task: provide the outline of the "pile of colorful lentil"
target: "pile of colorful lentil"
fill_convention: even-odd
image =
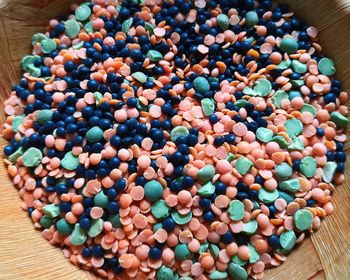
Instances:
[[[4,149],[8,171],[24,202],[23,207],[46,239],[63,249],[64,254],[73,263],[110,279],[205,280],[262,278],[264,269],[282,264],[287,254],[311,232],[320,227],[321,219],[332,212],[331,196],[335,185],[344,181],[344,127],[348,124],[346,103],[347,93],[341,91],[340,82],[333,78],[335,68],[332,60],[322,55],[316,28],[306,26],[282,5],[277,5],[268,0],[258,2],[251,0],[150,0],[136,1],[97,0],[73,7],[74,14],[63,20],[51,20],[47,33],[35,34],[32,41],[33,53],[22,59],[23,76],[5,104],[6,121],[2,136],[11,141]]]

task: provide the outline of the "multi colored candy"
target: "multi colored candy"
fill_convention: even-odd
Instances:
[[[74,14],[61,21],[52,20],[46,33],[33,35],[33,53],[22,59],[23,76],[5,103],[6,121],[2,135],[11,142],[4,149],[8,171],[24,202],[22,206],[46,239],[63,249],[64,254],[73,263],[109,279],[205,280],[262,278],[264,269],[278,266],[306,235],[320,227],[321,219],[332,212],[331,195],[336,185],[343,182],[345,129],[348,123],[346,102],[347,94],[341,90],[341,83],[333,78],[335,68],[332,60],[323,56],[321,47],[317,42],[317,29],[303,24],[283,5],[274,4],[270,1],[237,0],[133,0],[127,1],[96,0],[73,7]]]

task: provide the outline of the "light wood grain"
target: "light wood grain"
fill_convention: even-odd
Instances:
[[[63,255],[60,249],[54,247],[41,237],[40,232],[36,231],[26,213],[20,210],[21,201],[16,190],[9,179],[1,158],[0,168],[0,279],[8,280],[17,279],[21,280],[80,279],[99,279],[94,275],[73,266]],[[348,162],[346,172],[347,182],[338,188],[334,196],[335,212],[330,216],[326,218],[320,230],[305,240],[303,244],[289,256],[284,264],[277,268],[268,270],[264,279],[315,280],[327,279],[332,280],[345,280],[350,279],[350,223],[349,215],[350,211],[350,165]],[[19,61],[22,56],[30,52],[30,42],[32,35],[36,32],[43,32],[50,18],[57,17],[68,12],[70,4],[79,1],[69,0],[0,0],[0,124],[4,117],[2,102],[10,92],[12,84],[18,81],[19,73]],[[320,42],[326,54],[334,59],[338,68],[337,77],[342,80],[345,90],[350,91],[350,1],[344,0],[281,0],[280,2],[289,3],[292,9],[309,24],[317,26],[320,30]],[[2,149],[6,142],[0,138],[0,150],[2,155]]]

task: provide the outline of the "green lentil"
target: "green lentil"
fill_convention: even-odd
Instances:
[[[211,243],[209,245],[209,249],[211,254],[215,260],[219,257],[220,248],[216,245]]]
[[[313,220],[313,216],[311,212],[309,210],[303,209],[299,209],[294,213],[293,217],[296,228],[302,231],[304,231],[308,229],[311,225]]]
[[[242,156],[237,159],[236,166],[235,166],[238,172],[242,175],[244,175],[248,173],[251,168],[252,168],[253,164],[250,160]]]
[[[292,69],[296,72],[300,74],[303,74],[307,72],[307,65],[297,60],[293,60],[292,63]]]
[[[251,263],[251,264],[256,262],[260,259],[260,255],[259,254],[255,248],[252,244],[248,243],[248,245],[247,245],[249,249],[250,253],[249,263]]]
[[[303,129],[303,125],[301,121],[297,119],[290,119],[286,121],[285,126],[287,133],[291,138],[295,138],[297,136],[301,133]]]
[[[304,145],[303,141],[299,138],[298,139],[297,137],[293,139],[290,145],[287,146],[288,150],[293,150],[300,151],[304,150]]]
[[[78,22],[74,19],[70,19],[66,21],[65,20],[64,26],[65,24],[65,32],[67,36],[73,39],[74,38],[76,38],[80,31],[80,26]]]
[[[202,77],[197,77],[193,82],[194,89],[198,92],[201,93],[205,93],[209,91],[210,90],[210,86],[208,80],[206,78]]]
[[[279,197],[280,197],[285,200],[288,204],[294,201],[294,194],[293,196],[288,193],[287,193],[283,191],[278,191]]]
[[[206,183],[197,190],[197,194],[200,196],[205,197],[210,197],[215,191],[215,185],[211,182],[210,181]]]
[[[293,230],[283,232],[280,236],[280,243],[282,248],[286,250],[291,250],[294,246],[296,242],[296,236]]]
[[[35,77],[39,77],[41,76],[41,72],[40,68],[37,67],[31,64],[29,65],[28,66],[28,71],[31,75]]]
[[[248,101],[244,99],[239,99],[241,100],[238,100],[233,104],[239,108],[245,108],[249,103]]]
[[[242,260],[237,256],[239,255],[235,255],[231,258],[234,263],[240,266],[244,266],[247,262],[248,261]]]
[[[325,165],[322,170],[322,179],[327,183],[331,183],[333,180],[334,176],[337,166],[338,165],[334,162],[328,161]]]
[[[227,212],[229,213],[231,220],[236,221],[240,221],[242,218],[243,220],[245,210],[244,209],[244,205],[241,201],[237,200],[232,200],[229,205]]]
[[[258,193],[258,196],[259,200],[265,203],[273,203],[279,196],[279,194],[277,190],[270,191],[266,190],[263,188],[261,188]]]
[[[279,182],[278,186],[280,190],[288,191],[293,193],[297,192],[300,188],[300,184],[298,179],[295,178],[284,181],[280,182]]]
[[[277,67],[279,69],[283,70],[287,69],[291,67],[292,61],[288,59],[287,60],[283,60]]]
[[[108,221],[112,223],[113,227],[119,228],[123,226],[122,225],[120,221],[120,217],[119,214],[114,214],[116,215],[110,215],[108,219]]]
[[[186,215],[182,215],[177,212],[179,211],[173,211],[171,214],[172,219],[174,220],[176,224],[180,225],[184,225],[188,223],[192,218],[192,212],[187,213]]]
[[[158,62],[162,60],[163,59],[163,55],[158,51],[154,50],[149,50],[146,55],[150,60],[154,62]]]
[[[207,182],[213,178],[215,174],[215,170],[214,166],[210,165],[207,165],[205,166],[199,170],[197,175],[199,179],[203,182]]]
[[[102,93],[98,92],[94,92],[95,99],[96,101],[96,105],[100,105],[99,104],[100,101],[103,97]]]
[[[91,143],[95,143],[103,139],[103,131],[100,127],[96,126],[94,126],[87,131],[86,136],[87,141]]]
[[[209,243],[207,242],[203,243],[200,245],[200,248],[198,252],[200,253],[198,254],[200,254],[207,251],[209,247]]]
[[[205,98],[201,100],[201,106],[205,116],[208,116],[214,113],[215,109],[215,103],[213,99],[207,98]]]
[[[34,167],[38,166],[41,162],[43,154],[42,153],[39,149],[34,147],[30,147],[29,149],[24,152],[22,156],[23,164],[27,167]]]
[[[73,225],[68,223],[63,217],[56,222],[56,228],[59,233],[59,234],[64,235],[68,235],[72,233],[73,229]]]
[[[53,40],[49,38],[46,39],[42,41],[41,42],[41,49],[43,53],[47,54],[55,50],[56,50],[57,46],[56,42]]]
[[[95,31],[93,27],[93,23],[94,22],[91,21],[87,22],[84,26],[85,31],[87,31],[89,33],[94,33]]]
[[[265,143],[270,142],[273,136],[273,131],[269,129],[263,127],[259,127],[256,131],[256,135],[257,139]]]
[[[256,220],[250,220],[249,222],[245,223],[244,223],[242,231],[242,233],[249,235],[252,235],[257,231],[258,227],[258,222],[257,224]]]
[[[228,16],[225,14],[219,14],[217,17],[217,22],[219,26],[222,30],[227,30],[229,28],[229,24],[230,25]]]
[[[161,200],[155,202],[151,207],[151,211],[154,217],[155,217],[158,219],[162,219],[170,215],[170,209],[167,205],[164,200],[161,199]]]
[[[300,88],[301,86],[305,84],[304,79],[295,80],[291,79],[290,82],[294,88],[295,87]]]
[[[289,100],[291,100],[297,97],[302,97],[301,93],[299,91],[293,90],[291,91],[290,91],[288,96]]]
[[[37,117],[37,121],[41,124],[43,124],[48,121],[51,121],[53,113],[53,111],[48,109],[43,109],[45,110],[40,110],[38,113]]]
[[[174,252],[177,259],[182,261],[186,259],[190,256],[190,252],[188,248],[187,244],[179,244],[175,247]]]
[[[349,119],[344,116],[339,112],[331,112],[330,116],[332,121],[337,125],[335,126],[342,128],[348,125],[349,121]]]
[[[247,26],[252,27],[255,25],[257,25],[259,20],[258,14],[254,11],[249,11],[248,13],[247,11],[245,18],[246,18],[246,22]]]
[[[254,88],[254,92],[255,92],[260,96],[266,96],[270,94],[272,90],[272,86],[270,81],[266,79],[262,78],[261,78],[256,81],[255,80]]]
[[[285,163],[281,163],[276,166],[275,169],[277,176],[281,179],[285,179],[291,176],[293,171],[292,167],[289,164]]]
[[[230,276],[237,280],[244,280],[248,279],[248,274],[244,268],[233,262],[230,262],[228,268],[228,272]]]
[[[132,24],[133,23],[133,19],[132,18],[125,20],[122,24],[122,32],[127,33],[129,31]]]
[[[283,51],[288,53],[289,54],[295,53],[298,49],[298,44],[296,40],[292,38],[288,37],[286,37],[282,39],[280,43],[280,49]]]
[[[310,112],[314,117],[316,114],[316,108],[313,106],[309,104],[304,104],[302,108],[299,110],[303,113],[304,112]]]
[[[80,163],[79,162],[79,158],[75,156],[74,156],[72,152],[67,152],[64,157],[61,161],[61,166],[66,169],[69,170],[74,170],[78,167]]]
[[[145,28],[147,32],[149,32],[150,35],[153,35],[154,31],[153,33],[155,27],[153,27],[155,26],[147,22],[145,24]]]
[[[325,57],[321,59],[320,59],[318,63],[318,68],[321,73],[327,76],[331,76],[335,74],[336,70],[334,62],[330,59]]]
[[[209,274],[209,279],[216,280],[224,280],[228,278],[228,273],[225,271],[221,271],[215,270]]]
[[[272,103],[278,108],[281,108],[281,104],[282,100],[287,99],[288,99],[289,95],[285,91],[281,90],[277,90],[274,95],[273,95],[271,99],[272,99]]]
[[[158,230],[163,228],[162,223],[156,223],[155,225],[154,223],[153,230],[154,233],[158,231]]]
[[[245,87],[242,92],[246,95],[254,96],[258,96],[259,94],[255,92],[252,88],[248,87]]]
[[[232,153],[228,153],[227,157],[226,158],[227,161],[232,162],[235,158],[234,154]]]
[[[132,77],[138,81],[142,83],[145,83],[146,82],[148,77],[142,72],[136,72],[132,74]]]
[[[99,218],[101,219],[94,220],[91,222],[91,226],[88,231],[88,236],[93,237],[95,237],[100,234],[103,230],[103,226],[104,222],[103,219]]]
[[[42,210],[43,210],[44,214],[48,217],[52,219],[53,218],[58,217],[60,214],[60,210],[58,205],[53,204],[49,204],[45,206],[44,206]]]
[[[146,199],[147,199],[153,202],[158,200],[162,197],[163,193],[163,187],[158,181],[154,180],[150,181],[148,181],[144,186],[145,195]]]
[[[284,137],[280,135],[278,135],[274,136],[271,140],[271,141],[278,143],[281,148],[286,148],[288,145],[289,144]]]
[[[24,116],[25,115],[19,115],[15,117],[12,122],[12,130],[16,132],[19,132],[19,126],[23,124]]]
[[[80,227],[79,223],[76,223],[74,227],[73,231],[70,236],[70,240],[72,244],[77,246],[81,245],[86,241],[87,237],[87,235],[85,231]]]
[[[44,229],[46,229],[50,228],[53,224],[53,222],[51,218],[45,215],[43,215],[40,219],[40,221],[39,221],[41,225]]]
[[[24,152],[23,147],[19,147],[16,151],[9,156],[9,160],[13,163],[15,163],[19,157],[23,155]]]
[[[95,207],[96,206],[103,208],[106,208],[109,201],[108,197],[105,195],[103,191],[101,191],[95,195],[93,200],[94,200]]]
[[[34,46],[39,43],[40,43],[44,40],[48,39],[48,38],[45,34],[41,33],[37,33],[33,35],[32,40],[32,45]]]
[[[79,21],[83,21],[87,20],[90,16],[91,14],[91,9],[86,5],[80,5],[75,11],[75,16]]]
[[[316,160],[308,155],[301,160],[300,169],[303,174],[307,177],[309,178],[314,176],[316,174],[317,164]]]
[[[185,136],[189,135],[189,131],[186,127],[182,126],[178,126],[174,128],[173,128],[170,133],[170,137],[172,142],[175,142],[178,137],[182,136],[187,137]]]

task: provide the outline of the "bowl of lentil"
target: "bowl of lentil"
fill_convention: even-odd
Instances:
[[[67,92],[62,80],[68,84],[75,82],[66,78],[77,68],[74,63],[85,60],[85,69],[108,59],[95,51],[79,52],[79,48],[100,48],[100,52],[110,53],[110,47],[117,43],[105,31],[113,32],[108,16],[115,15],[115,8],[100,9],[108,2],[114,7],[117,1],[94,1],[100,8],[87,5],[76,6],[77,1],[0,1],[0,65],[1,120],[4,125],[1,147],[7,159],[1,160],[0,173],[3,179],[0,190],[0,275],[2,279],[99,279],[99,276],[112,278],[122,272],[124,279],[146,279],[144,273],[149,273],[149,279],[175,279],[190,274],[196,279],[246,279],[247,272],[256,279],[346,279],[350,277],[348,250],[350,250],[349,223],[346,222],[350,210],[349,185],[341,174],[349,168],[345,167],[346,138],[342,128],[348,121],[342,117],[347,112],[346,94],[339,89],[349,90],[349,1],[279,1],[290,5],[290,11],[296,12],[296,19],[282,6],[258,21],[266,11],[259,11],[252,1],[207,1],[207,5],[236,5],[245,11],[243,23],[238,12],[212,13],[216,17],[212,33],[204,18],[198,18],[198,33],[210,34],[203,43],[199,38],[183,46],[181,36],[188,36],[187,26],[172,33],[159,22],[167,19],[160,7],[147,8],[140,18],[148,22],[154,16],[158,25],[152,26],[129,19],[137,1],[130,1],[120,10],[121,32],[130,32],[134,24],[149,28],[148,34],[153,33],[154,45],[160,42],[160,48],[136,51],[135,42],[128,37],[130,51],[116,51],[115,57],[123,57],[126,64],[135,63],[131,71],[119,61],[117,74],[126,78],[119,83],[131,83],[134,88],[127,90],[138,92],[141,87],[146,94],[137,97],[126,96],[124,105],[129,108],[128,114],[120,110],[113,120],[123,125],[114,126],[116,133],[105,133],[113,124],[107,121],[99,122],[83,107],[98,107],[105,117],[119,97],[95,94],[117,91],[115,83],[119,81],[115,75],[109,75],[106,81],[96,74],[80,84],[86,104],[75,108],[84,112],[75,118],[85,118],[92,124],[80,139],[78,134],[72,147],[61,147],[57,139],[76,132],[75,123],[69,119],[75,112],[70,105],[79,101],[61,93]],[[325,148],[321,141],[312,142],[311,153],[304,156],[296,166],[276,149],[283,148],[283,137],[273,139],[276,132],[262,120],[256,127],[243,122],[249,109],[236,118],[228,136],[216,125],[218,116],[214,114],[226,102],[226,108],[235,111],[245,107],[248,99],[259,113],[259,103],[272,94],[273,109],[287,110],[288,106],[302,112],[310,98],[291,93],[287,79],[297,80],[306,72],[312,77],[306,85],[323,97],[319,101],[330,113],[337,134],[328,139],[340,142]],[[226,73],[220,81],[226,80],[235,73],[225,72],[230,62],[224,61],[225,56],[239,64],[241,59],[237,55],[246,55],[242,60],[245,66],[265,53],[270,60],[265,67],[276,63],[283,70],[294,70],[284,75],[281,71],[267,75],[258,75],[249,86],[241,87],[243,94],[232,93],[237,103],[227,106],[227,101],[206,93],[220,90],[215,80],[209,80],[208,75],[220,79],[220,74]],[[183,72],[176,72],[177,78],[168,81],[164,72],[173,60],[177,68],[184,69],[186,60],[175,60],[173,43],[194,64],[185,97],[194,99],[164,103],[156,100],[146,113],[141,114],[144,123],[150,122],[154,130],[149,138],[141,133],[147,126],[139,126],[134,140],[128,134],[131,127],[137,126],[138,111],[146,110],[136,105],[143,100],[146,105],[157,98],[166,100],[166,93],[159,90],[156,96],[154,89],[170,82],[175,85],[185,78]],[[302,118],[297,113],[282,122],[285,140],[290,138],[289,151],[297,151],[304,143],[294,139],[309,138],[315,134],[321,139],[327,126],[320,116],[320,127],[304,129],[313,122],[312,109],[306,106],[306,114]],[[47,103],[53,103],[56,110],[65,114],[64,130],[57,128],[44,144],[57,152],[43,149],[33,134],[52,120],[51,106],[43,107],[42,89],[55,95]],[[132,164],[130,162],[124,177],[136,172],[144,179],[126,181],[115,171],[108,181],[104,169],[119,166],[119,161],[129,162],[130,151],[120,148],[114,156],[112,147],[119,147],[121,142],[140,143],[144,153],[135,148],[132,151],[136,156]],[[259,157],[265,157],[256,151],[256,158],[246,154],[246,146],[257,139],[276,164],[273,174],[277,179],[268,181],[271,171],[265,170],[258,175],[253,169],[269,169],[260,167],[269,163],[257,161]],[[256,28],[258,35],[264,38],[258,49],[251,48],[252,40],[247,43],[227,31],[236,24]],[[222,59],[215,62],[212,72],[206,72],[206,53],[216,51],[211,40],[241,41],[234,52],[226,54],[224,41],[218,48]],[[37,190],[40,171],[37,167],[46,164],[48,171],[55,171],[49,177],[56,177],[60,167],[67,181],[74,176],[75,182],[64,183],[44,180],[45,196]],[[199,126],[195,119],[208,118],[207,130],[215,130],[209,134],[209,143],[196,151],[193,148],[202,134],[187,128]],[[208,157],[206,164],[194,164],[186,176],[180,176],[189,159],[184,156],[191,149],[192,156],[204,151]],[[134,236],[141,233],[150,239],[123,251],[124,235],[131,231]],[[195,116],[184,116],[186,124],[176,118],[166,124],[166,115],[174,116],[172,109],[180,103],[178,110],[183,114],[193,102],[200,106],[190,112]],[[159,133],[159,123],[153,121],[160,118],[164,123],[165,138],[173,143],[150,156],[151,146],[162,142],[164,135]],[[80,177],[86,177],[87,190],[78,193],[84,200],[75,197],[74,210],[66,193],[85,186]],[[305,186],[309,177],[322,185],[309,193],[312,199],[300,191],[300,184]],[[273,212],[268,226],[264,227],[269,215],[253,214],[253,204],[245,200],[259,200],[262,213]],[[98,31],[96,45],[78,45],[94,38],[80,32],[82,22],[85,30]],[[148,41],[143,29],[131,34],[139,45]],[[120,222],[103,216],[106,211],[110,216],[119,210],[124,232],[117,230]],[[30,115],[38,109],[42,110],[32,117],[37,126],[30,122],[22,127],[23,115]],[[149,167],[158,168],[174,182],[159,179]],[[230,227],[230,232],[224,222],[228,219],[219,219],[223,206],[229,215],[228,222],[236,225]],[[235,158],[219,147],[235,144],[234,154],[241,154]],[[232,173],[239,179],[231,187],[224,174]],[[242,76],[249,74],[238,67],[230,70],[239,72],[235,79],[245,81]],[[74,264],[96,271],[97,275],[67,263],[61,252]],[[176,16],[180,11],[168,1],[167,12]],[[114,251],[108,239],[119,239],[119,250]],[[48,57],[46,62],[31,62],[34,55]],[[256,226],[266,238],[249,238],[246,237],[256,233]],[[317,28],[305,28],[301,32],[298,19]],[[112,180],[113,189],[105,192],[94,191],[102,184],[107,190]],[[195,8],[205,9],[205,1],[193,1]],[[171,51],[161,44],[164,36],[170,40]],[[177,1],[181,13],[188,13],[187,8],[182,6],[186,1]],[[10,140],[15,137],[19,143],[22,136],[29,139],[16,146]],[[78,162],[76,152],[91,154]],[[268,11],[271,1],[264,1],[259,7]],[[278,30],[280,18],[287,18],[289,22]],[[141,265],[151,270],[139,273],[140,260],[147,261]],[[160,5],[163,1],[144,1],[148,6]],[[302,62],[308,62],[314,54],[316,63],[308,63],[308,70]],[[285,91],[289,91],[290,102],[284,105]],[[322,163],[328,148],[335,151]],[[277,181],[280,194],[275,197],[273,190]],[[314,179],[316,167],[325,171]],[[16,89],[21,71],[27,72]],[[73,146],[90,146],[80,151],[73,150]],[[71,4],[74,11],[74,17],[67,18]],[[78,165],[85,167],[83,176],[79,176]],[[105,150],[97,144],[108,139]],[[17,157],[16,150],[20,144],[24,150]],[[144,230],[151,224],[155,235]],[[299,49],[311,49],[309,57]],[[175,168],[166,171],[168,160]],[[31,40],[35,51],[29,57]],[[150,72],[161,84],[149,79]],[[29,82],[34,88],[31,102]],[[91,205],[88,216],[80,216]],[[266,28],[273,38],[265,39]],[[175,95],[181,91],[180,85],[171,94]],[[290,250],[296,243],[302,243],[290,253]],[[93,11],[91,27],[87,21]],[[88,170],[89,164],[101,167]],[[301,178],[298,183],[294,176],[297,172]],[[100,85],[106,82],[110,88],[105,89]],[[287,211],[287,218],[277,212]],[[132,214],[127,210],[133,201]],[[163,253],[161,244],[168,241]],[[57,82],[53,88],[43,86]],[[69,54],[63,52],[72,44]],[[30,102],[39,108],[28,108]],[[101,165],[101,157],[109,161]],[[289,201],[290,194],[299,193]],[[310,95],[305,88],[302,92],[306,96]],[[275,24],[267,24],[271,17]],[[227,81],[240,88],[233,80]],[[50,79],[52,73],[59,79]],[[266,180],[262,188],[261,177]],[[39,231],[34,232],[32,222]],[[22,100],[18,107],[17,96]],[[68,105],[58,105],[66,100]],[[291,33],[295,28],[299,35]],[[50,63],[50,57],[58,60]],[[79,97],[79,91],[71,90]],[[59,36],[63,31],[66,39]],[[189,257],[195,256],[193,264]],[[262,273],[266,263],[265,277]],[[50,28],[45,30],[50,19]],[[238,34],[242,29],[233,29]]]

